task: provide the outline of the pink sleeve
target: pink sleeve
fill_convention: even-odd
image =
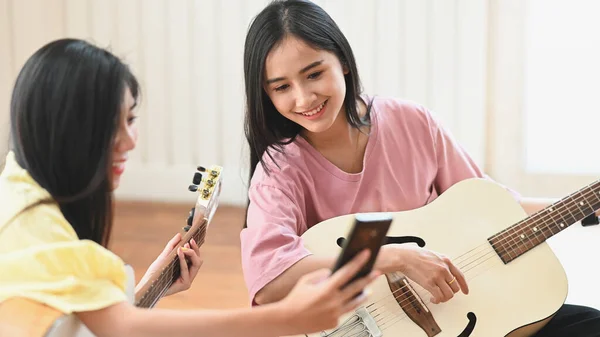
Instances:
[[[443,128],[429,113],[429,117],[431,130],[434,142],[438,167],[435,184],[439,194],[440,194],[459,181],[470,178],[484,178],[484,174],[465,150],[454,138],[449,131]]]
[[[250,203],[248,207],[247,222],[247,228],[243,229],[240,236],[241,244],[242,266],[245,282],[249,292],[250,301],[255,305],[254,299],[257,292],[291,266],[311,253],[304,248],[302,240],[298,233],[304,232],[300,227],[305,227],[302,213],[298,203],[280,189],[271,186],[259,185],[250,187],[249,194]]]
[[[428,112],[432,134],[434,139],[438,168],[435,184],[439,195],[456,183],[462,180],[472,178],[482,178],[492,180],[474,161],[462,146],[457,142],[449,131],[444,128]],[[520,194],[504,185],[500,184],[510,192],[518,202],[521,198]]]

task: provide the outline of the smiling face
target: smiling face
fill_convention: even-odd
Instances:
[[[117,134],[114,141],[111,166],[112,190],[114,190],[119,187],[121,175],[124,173],[125,168],[125,164],[128,158],[128,152],[135,148],[138,137],[138,130],[135,122],[136,116],[134,113],[136,102],[128,88],[127,88],[124,96],[123,103],[121,107],[120,117],[117,128]]]
[[[329,130],[342,110],[346,91],[344,75],[348,72],[342,65],[336,55],[328,51],[315,49],[296,37],[288,36],[269,52],[265,65],[265,79],[264,88],[278,112],[286,118],[300,125],[309,133],[319,133]]]

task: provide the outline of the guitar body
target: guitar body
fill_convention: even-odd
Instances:
[[[448,256],[464,273],[471,292],[467,295],[459,293],[446,303],[432,304],[427,291],[411,280],[410,284],[421,297],[426,309],[430,311],[440,331],[427,333],[408,317],[395,298],[385,275],[380,276],[371,286],[372,292],[363,308],[370,312],[381,334],[364,332],[355,336],[382,336],[415,337],[437,336],[441,337],[492,336],[530,336],[543,327],[565,301],[568,289],[566,275],[559,261],[547,244],[543,243],[505,265],[488,243],[487,239],[526,217],[526,213],[508,191],[494,183],[483,179],[469,179],[456,184],[431,203],[421,208],[409,211],[393,213],[394,218],[387,237],[413,237],[423,239],[426,248]],[[329,219],[311,228],[302,236],[306,247],[316,255],[336,255],[342,250],[335,241],[349,232],[354,220],[353,214]],[[340,320],[337,330],[311,335],[316,337],[349,335],[347,319],[351,319],[354,315],[347,315]]]

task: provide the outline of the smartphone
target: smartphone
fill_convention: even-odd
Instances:
[[[351,283],[357,279],[366,276],[371,272],[381,246],[385,243],[386,237],[393,218],[391,214],[387,213],[359,213],[355,215],[355,221],[347,237],[342,246],[342,250],[331,272],[334,273],[341,268],[363,250],[370,249],[370,255],[369,260],[365,263],[361,269],[347,284]]]

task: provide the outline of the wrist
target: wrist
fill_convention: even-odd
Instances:
[[[406,266],[405,261],[406,261],[403,255],[404,250],[400,247],[396,245],[388,245],[386,246],[382,246],[379,254],[376,266],[377,269],[384,273],[399,272],[404,272]]]
[[[263,311],[263,319],[260,320],[268,324],[264,326],[269,326],[274,334],[278,336],[282,333],[286,335],[292,335],[298,333],[293,325],[290,318],[294,316],[289,307],[285,304],[285,300],[259,306],[256,311]]]

